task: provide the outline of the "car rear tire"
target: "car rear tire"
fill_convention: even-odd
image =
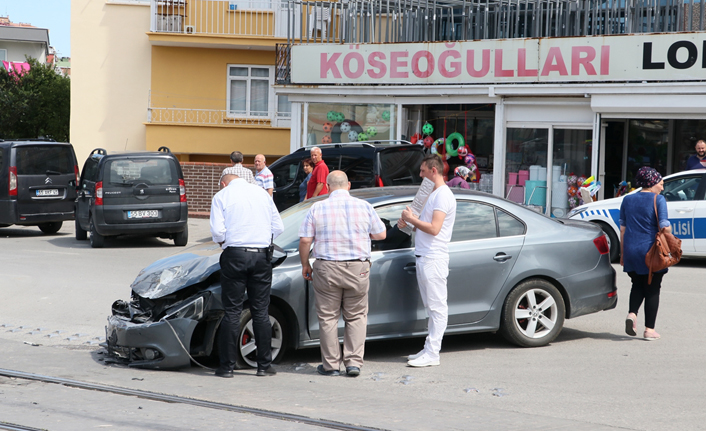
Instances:
[[[87,231],[82,228],[81,227],[79,222],[78,219],[75,219],[75,236],[76,240],[82,241],[87,239]]]
[[[249,309],[244,309],[241,314],[240,324],[239,345],[236,361],[238,368],[257,368],[255,342],[254,333],[252,325],[252,317]],[[288,333],[286,327],[286,322],[282,314],[274,307],[270,305],[269,312],[270,323],[272,327],[272,359],[273,363],[278,363],[282,358],[288,345]]]
[[[187,227],[185,227],[184,231],[176,233],[174,236],[174,242],[175,246],[179,246],[182,247],[187,245],[188,241],[188,224]]]
[[[556,287],[547,281],[539,279],[533,279],[521,283],[512,290],[507,297],[503,306],[500,330],[502,336],[512,343],[524,347],[537,347],[549,344],[556,338],[563,326],[565,315],[565,305],[562,295]]]
[[[620,244],[619,239],[612,228],[606,224],[602,223],[597,223],[601,228],[607,237],[609,247],[610,261],[613,262],[618,262],[620,255]]]
[[[46,234],[56,234],[61,228],[63,224],[63,222],[59,221],[57,222],[52,222],[40,223],[38,226],[41,231]]]
[[[90,244],[92,248],[102,248],[104,244],[105,237],[101,235],[96,231],[95,226],[92,219],[89,221],[90,237]]]

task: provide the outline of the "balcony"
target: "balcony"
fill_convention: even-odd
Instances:
[[[287,31],[286,25],[287,21],[286,9],[288,5],[278,0],[151,0],[151,18],[150,31],[154,33],[203,36],[267,38],[286,37]]]

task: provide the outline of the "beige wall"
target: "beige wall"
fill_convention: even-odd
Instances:
[[[92,149],[100,147],[110,151],[145,150],[146,135],[144,122],[147,118],[148,95],[150,86],[151,47],[147,34],[150,28],[150,14],[149,1],[142,4],[123,4],[111,3],[104,0],[71,0],[72,81],[71,92],[71,139],[81,166]]]

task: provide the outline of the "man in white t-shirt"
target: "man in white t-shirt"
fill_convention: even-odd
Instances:
[[[456,211],[456,201],[453,193],[443,180],[443,165],[440,156],[432,154],[425,157],[420,166],[420,177],[430,179],[435,185],[424,206],[421,214],[417,219],[408,206],[402,213],[398,226],[403,229],[408,223],[413,225],[417,233],[415,239],[416,273],[420,294],[428,316],[428,334],[423,350],[408,357],[408,365],[414,367],[436,366],[440,364],[440,351],[442,339],[447,325],[448,317],[447,294],[447,280],[449,269],[448,244],[451,238]]]

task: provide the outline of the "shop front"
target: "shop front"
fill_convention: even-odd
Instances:
[[[439,151],[447,161],[449,177],[453,175],[453,168],[470,161],[457,151],[463,146],[472,153],[478,182],[472,187],[498,195],[559,218],[584,199],[601,199],[614,197],[622,182],[631,182],[639,166],[653,166],[664,175],[683,170],[697,140],[706,138],[706,62],[700,49],[706,46],[706,32],[684,33],[437,43],[334,45],[305,45],[293,46],[292,85],[279,85],[275,92],[288,96],[293,103],[291,149],[320,144],[349,144],[364,140],[411,140]],[[578,190],[583,180],[592,177],[603,184],[594,197],[582,196]]]

